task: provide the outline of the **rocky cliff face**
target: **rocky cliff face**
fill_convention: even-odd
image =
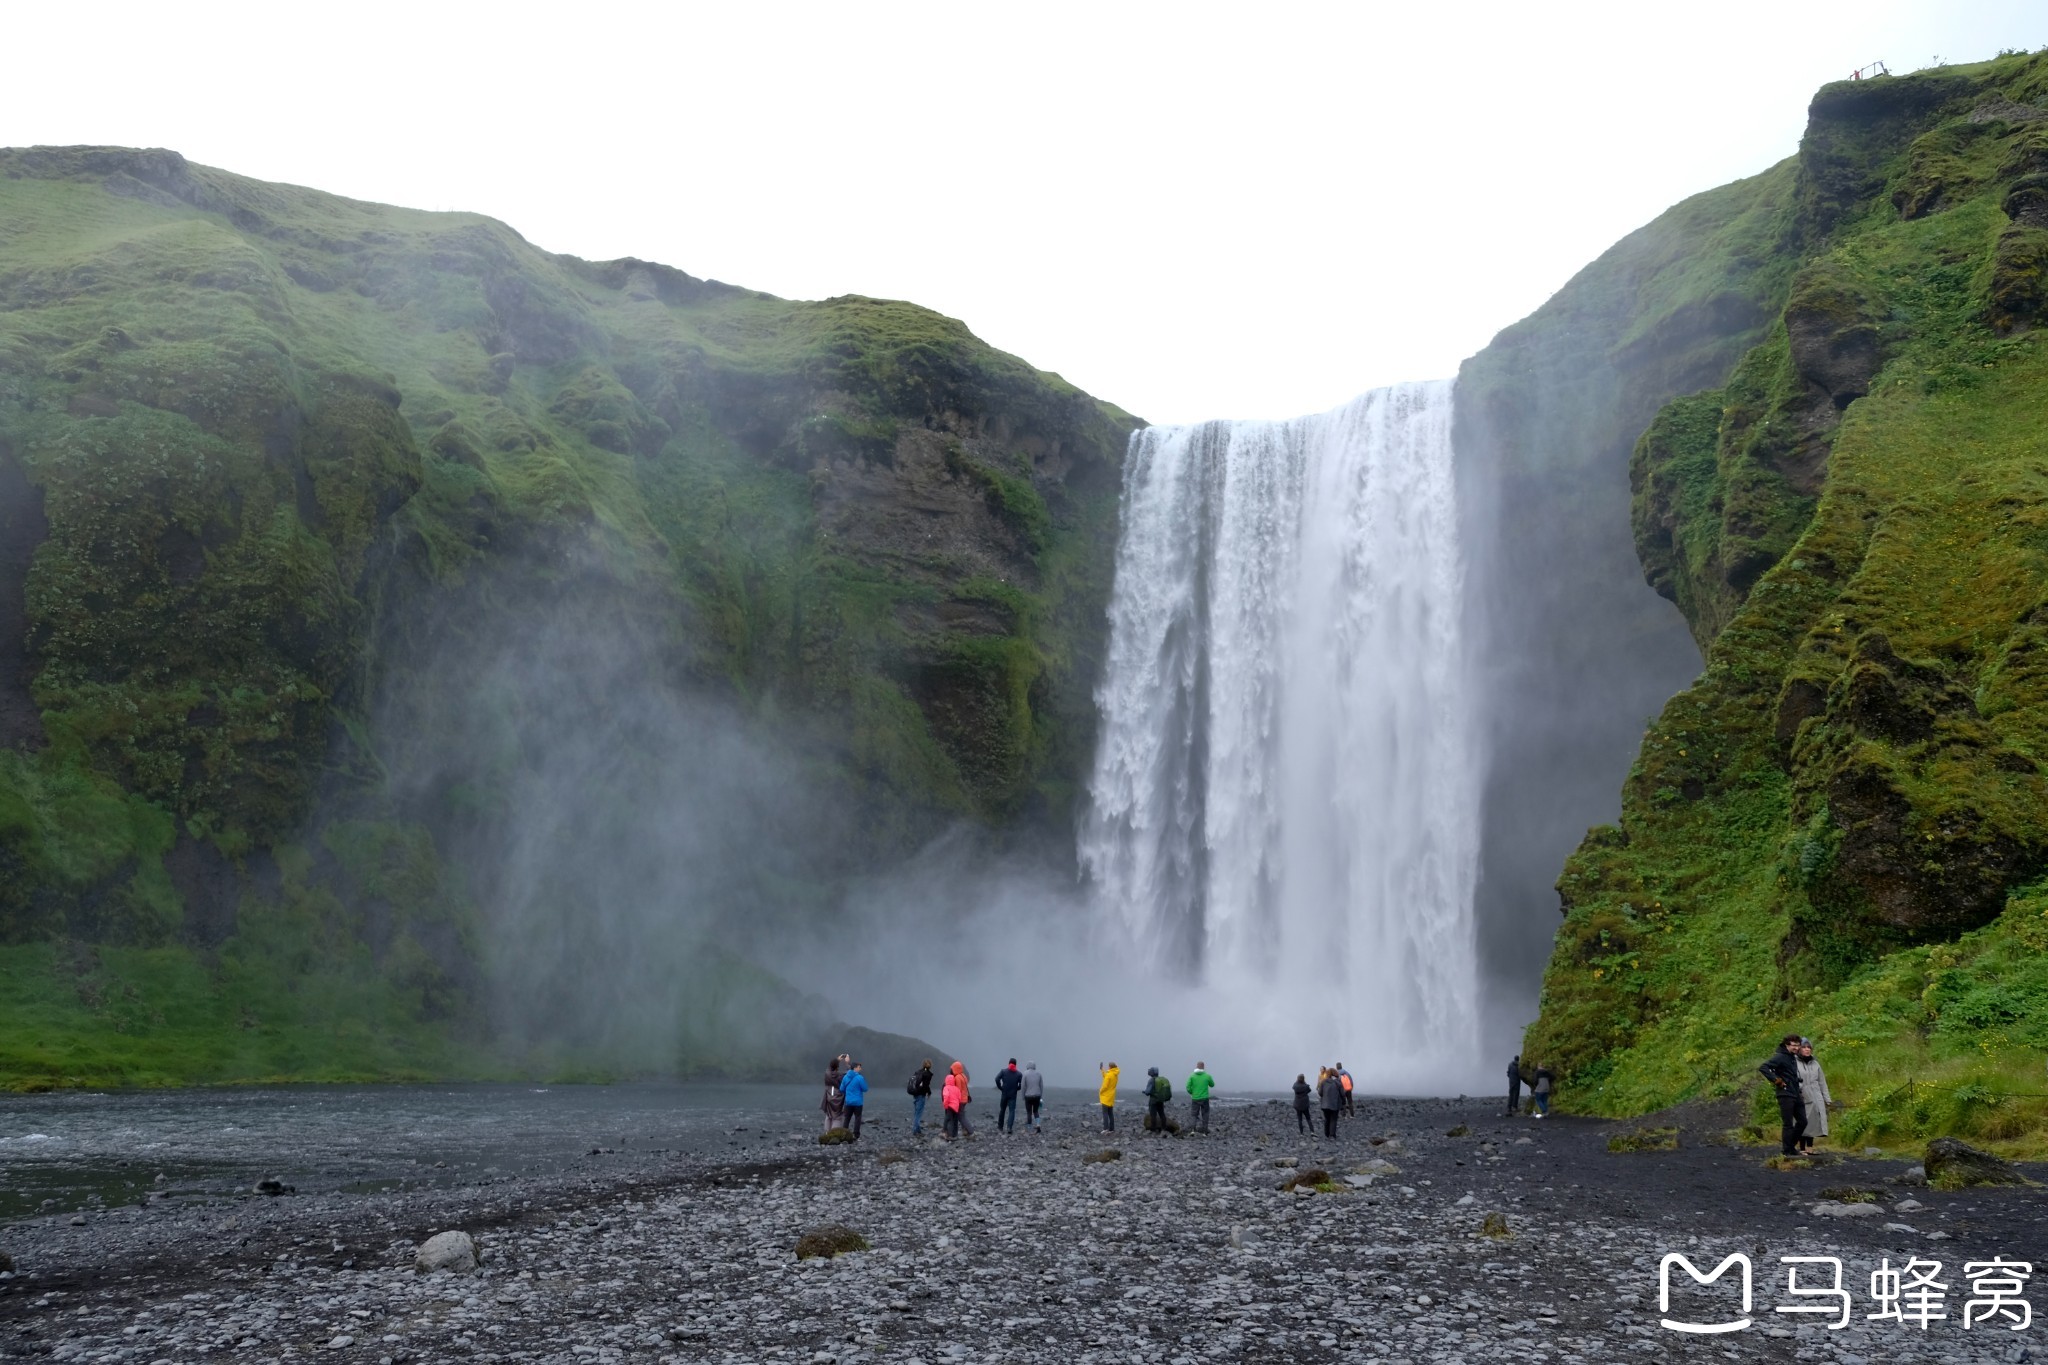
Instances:
[[[1469,629],[1489,751],[1478,902],[1483,970],[1491,981],[1486,1036],[1506,1054],[1535,1004],[1531,988],[1556,928],[1548,885],[1588,824],[1614,818],[1616,787],[1651,715],[1699,672],[1699,654],[1680,615],[1645,585],[1628,532],[1630,457],[1638,435],[1671,397],[1717,382],[1764,334],[1783,297],[1787,271],[1780,263],[1795,181],[1789,165],[1686,201],[1602,254],[1533,315],[1507,329],[1460,370],[1454,435],[1468,558]]]
[[[1127,415],[980,343],[962,325],[907,304],[853,297],[796,304],[635,260],[594,263],[544,253],[491,219],[373,206],[197,167],[171,152],[67,147],[0,155],[0,939],[24,984],[84,1013],[74,1041],[110,1025],[109,994],[176,1035],[168,977],[212,974],[210,1005],[279,1048],[314,1016],[265,990],[262,1009],[229,1003],[221,960],[268,952],[247,981],[339,972],[381,1040],[321,1055],[338,1067],[390,1067],[419,1019],[473,1015],[505,849],[531,832],[491,797],[520,773],[568,771],[544,736],[599,696],[635,715],[647,775],[719,766],[679,736],[739,733],[792,763],[785,789],[819,793],[835,824],[764,789],[740,799],[703,773],[699,805],[752,812],[793,856],[715,898],[728,917],[767,897],[759,876],[787,878],[777,903],[827,900],[831,879],[913,846],[954,820],[1062,826],[1086,752]],[[636,791],[632,775],[583,772],[592,787]],[[658,723],[636,710],[655,696],[684,699]],[[65,1066],[56,1055],[4,1060],[27,1071]],[[304,1070],[277,1054],[257,1068]]]
[[[2048,993],[2040,875],[2048,868],[2047,690],[2033,661],[2048,582],[2041,546],[2048,359],[2040,344],[2042,239],[2034,202],[2048,159],[2048,56],[2017,57],[1822,89],[1754,278],[1775,280],[1767,316],[1724,376],[1659,410],[1635,447],[1631,468],[1636,539],[1650,583],[1680,606],[1707,655],[1706,673],[1662,710],[1625,785],[1621,820],[1588,836],[1558,882],[1566,913],[1528,1049],[1565,1072],[1582,1105],[1622,1112],[1739,1084],[1768,1038],[1795,1028],[1825,1039],[1836,1089],[1858,1103],[1850,1138],[1943,1124],[2010,1139],[2038,1120],[2036,1062]]]

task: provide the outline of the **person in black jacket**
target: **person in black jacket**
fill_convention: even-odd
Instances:
[[[1015,1058],[1010,1058],[1006,1067],[999,1071],[995,1081],[1000,1097],[997,1130],[1008,1135],[1014,1133],[1018,1096],[1023,1080]]]
[[[913,1099],[913,1120],[912,1137],[922,1136],[922,1118],[927,1102],[931,1095],[934,1076],[932,1059],[925,1059],[919,1071],[913,1074],[907,1086],[908,1093]]]
[[[1312,1087],[1305,1081],[1305,1073],[1298,1073],[1296,1081],[1293,1085],[1294,1107],[1297,1118],[1297,1132],[1314,1134],[1314,1125],[1310,1117]]]
[[[1800,1041],[1799,1034],[1785,1035],[1776,1053],[1757,1069],[1773,1086],[1781,1117],[1781,1145],[1783,1155],[1796,1155],[1807,1125],[1807,1116],[1794,1049]]]
[[[1508,1081],[1508,1114],[1512,1115],[1520,1113],[1520,1094],[1523,1081],[1519,1053],[1508,1064],[1506,1073]]]
[[[1344,1102],[1344,1093],[1341,1081],[1333,1068],[1325,1071],[1319,1086],[1321,1108],[1323,1117],[1325,1138],[1333,1141],[1336,1137],[1337,1120]]]

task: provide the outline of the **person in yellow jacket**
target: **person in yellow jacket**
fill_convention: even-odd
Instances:
[[[1114,1131],[1114,1109],[1120,1070],[1115,1062],[1100,1063],[1098,1069],[1101,1077],[1098,1096],[1102,1111],[1103,1132]]]

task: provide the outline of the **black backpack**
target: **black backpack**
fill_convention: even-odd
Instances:
[[[913,1097],[920,1095],[920,1084],[924,1077],[924,1072],[920,1070],[909,1078],[906,1088],[906,1093]]]

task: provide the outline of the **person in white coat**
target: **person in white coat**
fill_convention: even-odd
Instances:
[[[1832,1102],[1824,1072],[1814,1053],[1810,1039],[1802,1039],[1798,1048],[1796,1065],[1799,1073],[1800,1087],[1808,1116],[1806,1132],[1801,1141],[1802,1149],[1812,1150],[1815,1136],[1828,1136],[1827,1112]]]

